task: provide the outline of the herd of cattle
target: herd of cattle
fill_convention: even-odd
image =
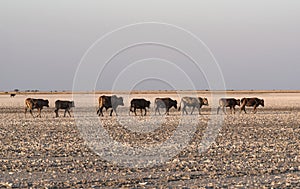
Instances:
[[[217,113],[218,115],[221,108],[226,115],[225,107],[230,107],[231,113],[235,113],[235,107],[240,105],[240,112],[244,111],[246,113],[245,107],[248,106],[254,107],[253,109],[253,113],[257,113],[257,107],[260,105],[264,107],[264,100],[255,97],[253,98],[244,98],[240,99],[230,98],[223,98],[219,99],[219,106],[217,109]],[[117,97],[116,95],[110,96],[106,96],[104,95],[99,97],[99,107],[97,111],[97,115],[104,116],[103,112],[103,108],[107,109],[111,109],[110,117],[114,111],[117,116],[117,106],[124,106],[123,97]],[[193,114],[195,108],[197,108],[199,113],[202,106],[208,106],[208,102],[207,98],[183,97],[179,104],[178,111],[182,110],[182,114],[187,113],[186,107],[192,107],[190,114]],[[45,105],[45,107],[49,107],[49,101],[42,99],[27,98],[25,101],[25,117],[28,109],[33,117],[32,110],[34,109],[38,109],[38,116],[36,117],[41,117],[41,111]],[[160,108],[166,109],[165,115],[169,115],[169,110],[173,107],[177,110],[177,101],[170,98],[156,98],[154,102],[155,106],[155,116],[158,111],[160,116]],[[146,115],[151,103],[147,100],[142,98],[136,99],[131,99],[129,113],[133,111],[135,115],[137,115],[136,111],[138,108],[141,112],[141,115]],[[70,109],[75,106],[74,101],[70,101],[56,100],[55,103],[55,111],[56,117],[59,117],[58,113],[59,109],[65,109],[64,116],[65,118],[67,111],[71,118]],[[144,114],[142,113],[144,109]]]

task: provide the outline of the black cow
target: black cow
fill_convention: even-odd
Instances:
[[[147,112],[146,108],[150,108],[150,101],[148,101],[144,99],[132,99],[130,105],[131,103],[130,108],[130,112],[128,113],[133,112],[136,114],[134,115],[137,115],[136,112],[136,109],[140,109],[141,111],[141,116],[142,114],[142,110],[144,109],[145,111],[144,116],[146,116],[146,112]]]
[[[17,95],[15,94],[10,94],[10,97],[15,97]]]
[[[66,116],[66,112],[68,112],[69,116],[71,117],[70,111],[69,110],[73,107],[75,107],[74,101],[64,101],[59,100],[55,101],[55,110],[54,112],[56,113],[56,117],[59,117],[58,113],[59,109],[63,109],[65,110],[64,114],[64,118]]]
[[[117,97],[116,95],[110,96],[106,96],[104,95],[99,97],[99,108],[97,112],[98,115],[100,116],[100,115],[104,116],[103,113],[103,109],[104,107],[107,111],[108,108],[112,108],[111,113],[110,111],[110,115],[111,117],[114,110],[117,116],[118,115],[116,111],[116,110],[119,105],[124,106],[123,97]]]
[[[179,105],[178,111],[180,111],[182,103],[183,105],[182,109],[182,113],[183,115],[185,111],[187,115],[188,113],[186,109],[186,106],[191,107],[192,107],[191,115],[196,107],[197,108],[199,112],[199,116],[201,114],[200,110],[203,105],[204,105],[208,106],[208,102],[207,98],[203,98],[199,97],[198,98],[192,97],[183,97],[182,99],[181,97],[180,107]]]
[[[173,107],[176,109],[177,109],[177,101],[170,98],[156,98],[155,101],[155,116],[156,114],[157,110],[160,116],[160,113],[159,108],[166,108],[166,112],[165,114],[169,115],[169,109]]]
[[[49,107],[49,101],[47,100],[41,99],[27,98],[25,101],[25,118],[26,116],[27,110],[28,108],[30,112],[33,117],[34,117],[32,113],[33,108],[34,109],[38,109],[38,113],[37,117],[41,117],[41,111],[43,108],[43,106]]]
[[[240,99],[230,98],[222,98],[220,99],[219,100],[219,106],[217,110],[217,114],[218,114],[221,107],[222,107],[222,109],[224,113],[225,114],[226,114],[225,109],[225,107],[230,107],[231,112],[232,114],[232,110],[234,114],[235,112],[235,106],[240,106]]]
[[[245,107],[248,106],[252,106],[254,107],[253,111],[254,115],[257,111],[257,108],[260,104],[263,108],[264,106],[264,101],[265,100],[254,97],[255,98],[242,98],[241,101],[241,113],[243,109],[246,114],[246,110]]]

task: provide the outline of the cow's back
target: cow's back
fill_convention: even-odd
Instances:
[[[48,106],[49,108],[49,101],[48,100],[40,99],[34,99],[33,102],[35,107],[38,108],[43,108],[43,106]]]
[[[74,107],[74,102],[72,101],[64,101],[58,100],[56,101],[55,102],[55,108],[58,109],[66,109],[69,108],[67,109]]]
[[[193,97],[183,97],[182,100],[182,102],[188,105],[195,105],[199,104],[199,100],[197,98]]]
[[[144,99],[132,99],[131,102],[131,107],[142,108],[143,108],[150,106],[148,105],[148,101]],[[150,102],[149,103],[150,105]]]
[[[259,105],[261,101],[261,100],[255,97],[253,98],[243,98],[242,101],[242,105],[246,106],[250,106]]]
[[[240,106],[240,101],[239,99],[231,98],[222,98],[219,100],[219,104],[220,106],[229,107],[233,107],[237,105],[238,106]]]

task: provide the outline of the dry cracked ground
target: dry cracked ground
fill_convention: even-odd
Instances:
[[[300,93],[276,93],[240,94],[236,93],[232,97],[257,96],[265,99],[265,107],[259,107],[257,114],[251,113],[251,108],[247,108],[249,114],[237,114],[218,115],[207,106],[202,109],[202,115],[195,114],[182,117],[179,111],[172,110],[169,116],[154,116],[151,108],[150,115],[144,117],[128,115],[128,101],[124,107],[119,108],[119,116],[110,117],[106,111],[105,116],[100,118],[96,116],[96,107],[81,107],[80,103],[72,113],[75,117],[62,117],[62,110],[59,118],[54,118],[54,100],[59,99],[71,99],[70,95],[31,95],[31,97],[48,98],[50,102],[50,108],[45,108],[42,113],[42,118],[32,118],[29,113],[25,119],[24,112],[24,100],[29,95],[17,95],[14,99],[6,95],[0,95],[0,188],[133,188],[164,188],[168,187],[207,188],[300,188]],[[153,101],[154,95],[143,96]],[[214,120],[222,121],[215,125]]]

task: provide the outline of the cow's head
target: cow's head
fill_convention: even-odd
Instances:
[[[49,101],[48,100],[44,100],[44,106],[49,107]]]
[[[75,107],[75,105],[74,101],[71,101],[70,103],[70,107]]]
[[[146,107],[150,108],[150,106],[151,102],[150,101],[146,101]]]
[[[170,105],[174,106],[175,109],[177,109],[177,100],[172,100],[172,104]]]
[[[203,105],[204,105],[208,106],[209,104],[208,103],[208,99],[207,98],[203,98]]]
[[[260,99],[259,102],[260,105],[264,107],[264,100],[262,99]]]
[[[239,107],[240,105],[240,99],[236,99],[236,103]]]

